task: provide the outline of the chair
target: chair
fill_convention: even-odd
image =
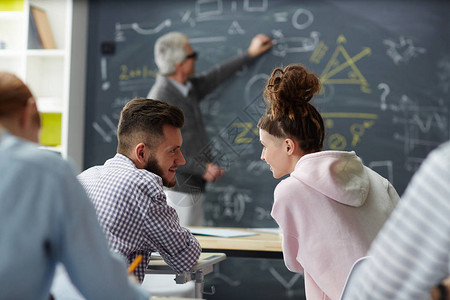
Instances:
[[[152,253],[152,255],[146,270],[146,275],[164,275],[168,274],[171,275],[172,280],[175,279],[176,284],[185,284],[190,282],[194,282],[194,298],[203,299],[204,276],[212,272],[215,264],[226,259],[226,255],[223,253],[208,253],[202,252],[196,264],[193,265],[189,271],[185,271],[181,273],[176,273],[159,255],[154,257]],[[171,291],[163,290],[163,295]],[[155,293],[157,291],[150,289],[151,292]],[[167,281],[167,278],[163,280]]]
[[[360,268],[364,261],[368,260],[372,257],[368,256],[364,256],[355,261],[351,268],[346,280],[343,290],[341,295],[340,300],[344,300],[347,293],[346,294],[347,288],[347,286],[351,280],[353,276],[355,276],[356,271],[359,267]]]
[[[173,275],[161,275],[151,274],[153,275],[146,274],[144,280],[141,286],[152,294],[152,299],[157,296],[162,297],[176,297],[179,299],[190,299],[195,297],[195,282],[191,281],[184,284],[177,284],[174,279]],[[52,295],[55,300],[86,300],[72,283],[63,265],[62,264],[58,264],[55,271],[55,274],[51,290]],[[172,299],[176,300],[176,298]]]
[[[193,281],[188,282],[185,284],[178,284],[176,283],[173,275],[169,274],[146,274],[143,282],[142,287],[150,292],[152,296],[167,297],[172,297],[195,298],[195,282]]]

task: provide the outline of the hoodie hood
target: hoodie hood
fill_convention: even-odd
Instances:
[[[291,176],[328,197],[343,204],[355,207],[361,206],[365,203],[369,190],[369,176],[360,158],[353,151],[349,152],[339,151],[323,151],[305,155],[297,163],[295,169],[291,174]]]

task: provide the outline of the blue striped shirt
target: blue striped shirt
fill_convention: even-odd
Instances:
[[[432,287],[450,275],[450,142],[447,142],[430,153],[410,182],[398,206],[373,243],[369,252],[371,259],[363,264],[352,276],[348,286],[348,296],[344,299],[406,299],[428,299]]]
[[[74,284],[86,299],[149,299],[150,294],[128,278],[124,261],[111,254],[96,217],[94,209],[85,192],[77,180],[69,164],[53,153],[37,149],[36,145],[22,140],[0,130],[0,215],[0,299],[21,299],[48,300],[56,264],[62,262]]]

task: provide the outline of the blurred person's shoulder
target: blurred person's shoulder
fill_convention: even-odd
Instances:
[[[40,170],[41,174],[48,172],[57,175],[62,175],[62,173],[72,172],[73,169],[68,162],[61,158],[61,154],[52,150],[41,148],[36,144],[17,137],[3,131],[0,138],[0,148],[1,158],[5,163],[11,167],[15,166],[17,167],[24,166],[29,170],[34,169]]]

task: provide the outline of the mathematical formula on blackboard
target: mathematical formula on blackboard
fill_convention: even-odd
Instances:
[[[275,43],[268,53],[241,71],[208,97],[201,105],[210,139],[214,162],[228,171],[224,180],[208,187],[209,203],[209,224],[248,226],[273,224],[270,217],[271,195],[276,184],[265,164],[259,160],[260,150],[257,123],[265,108],[261,92],[274,67],[300,62],[320,76],[323,90],[313,100],[324,118],[326,129],[325,148],[335,150],[355,150],[367,165],[390,180],[401,194],[410,178],[431,149],[449,138],[450,48],[438,37],[448,35],[449,23],[440,6],[435,0],[428,3],[409,3],[400,1],[372,3],[367,1],[352,5],[338,1],[322,3],[288,1],[250,0],[234,1],[214,0],[180,1],[169,7],[167,3],[156,1],[149,4],[139,1],[139,8],[121,5],[114,1],[103,12],[93,29],[115,43],[116,52],[112,55],[91,51],[91,61],[99,74],[91,84],[96,93],[91,93],[87,109],[87,130],[88,144],[100,144],[97,150],[86,153],[86,166],[103,162],[107,153],[114,153],[116,145],[116,128],[120,110],[127,101],[136,96],[145,96],[155,80],[157,69],[153,61],[153,44],[159,36],[170,31],[180,31],[187,34],[194,49],[200,54],[197,66],[198,73],[246,49],[252,37],[261,32],[270,35]],[[406,25],[412,18],[417,26],[409,31]],[[390,6],[390,14],[386,14],[384,6]],[[431,15],[437,24],[428,23]]]

